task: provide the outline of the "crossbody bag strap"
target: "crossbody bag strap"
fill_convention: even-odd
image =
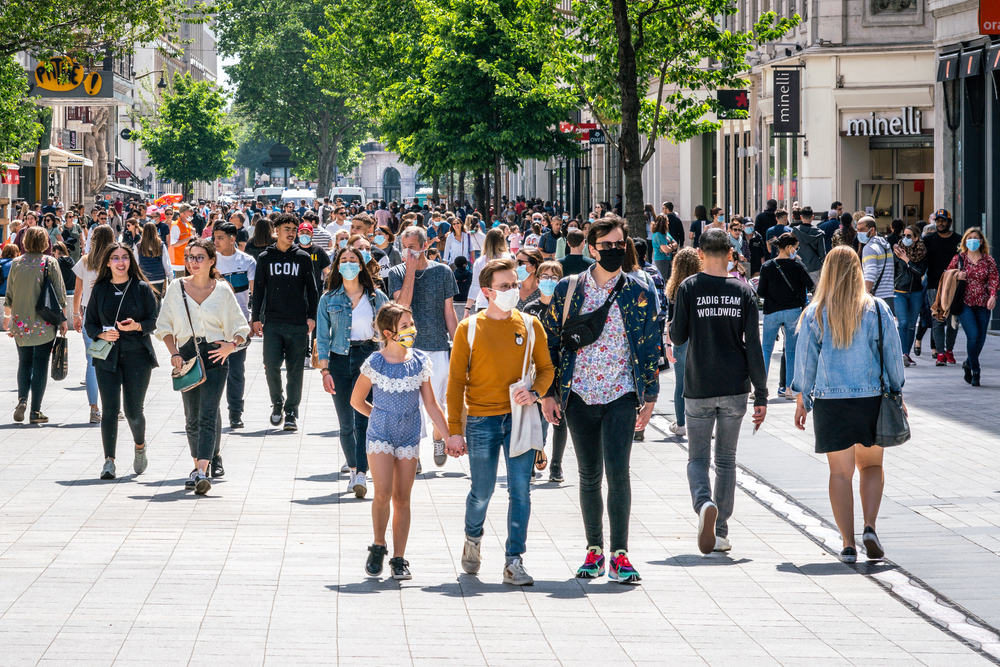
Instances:
[[[521,312],[522,317],[526,330],[526,334],[525,355],[522,366],[522,381],[526,376],[529,369],[533,351],[534,338],[533,331],[533,317],[529,314]]]
[[[565,325],[568,318],[571,305],[571,301],[577,287],[579,279],[579,274],[575,274],[569,278],[569,282],[566,296],[564,301],[562,319],[562,325]]]
[[[797,297],[800,297],[798,291],[794,288],[784,272],[776,260],[775,261],[775,266],[786,283],[786,284]]]
[[[183,279],[179,281],[182,293],[182,297],[192,333],[192,337],[195,347],[197,356],[200,356],[200,348],[198,344],[197,336],[193,326],[193,321],[190,312],[185,288]]]
[[[874,295],[878,288],[884,276],[887,265],[891,258],[887,256],[883,263],[882,269],[880,273],[879,277],[873,286],[871,294]],[[891,248],[887,249],[887,253],[891,254]]]
[[[117,325],[118,317],[120,315],[120,311],[122,307],[123,302],[131,283],[131,278],[130,278],[122,294],[122,297],[120,301],[118,309],[117,308],[115,319],[113,324]]]
[[[467,330],[467,339],[469,347],[469,354],[467,368],[467,375],[471,369],[471,361],[473,345],[476,333],[476,325],[477,315],[470,315]]]
[[[878,339],[878,345],[880,364],[880,391],[881,395],[885,395],[885,388],[883,372],[884,368],[883,349],[882,341],[883,335],[882,319],[881,312],[877,302],[873,302],[877,313],[878,319],[879,334]]]

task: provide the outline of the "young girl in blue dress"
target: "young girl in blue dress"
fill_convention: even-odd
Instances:
[[[394,547],[389,563],[393,579],[410,579],[411,575],[404,555],[410,524],[410,497],[418,463],[421,426],[419,415],[420,400],[440,432],[448,433],[447,421],[434,395],[430,379],[432,375],[431,362],[424,352],[411,349],[417,334],[410,309],[390,301],[379,310],[375,322],[384,347],[373,354],[363,363],[351,397],[351,407],[369,418],[366,440],[366,448],[374,489],[372,512],[374,539],[365,569],[369,576],[376,577],[382,573],[384,557],[387,553],[386,532],[392,500]],[[371,390],[372,403],[366,400]]]

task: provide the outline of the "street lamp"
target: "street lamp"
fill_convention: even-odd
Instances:
[[[156,85],[157,88],[161,90],[166,88],[167,84],[164,77],[164,70],[153,70],[148,72],[141,75],[135,76],[132,78],[136,81],[147,76],[157,73],[161,73],[161,77],[159,81]]]

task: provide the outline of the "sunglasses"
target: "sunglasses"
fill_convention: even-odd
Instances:
[[[207,255],[200,255],[196,256],[192,255],[185,255],[183,259],[187,262],[191,262],[196,264],[200,264],[208,259]]]
[[[598,249],[607,251],[615,249],[623,250],[627,248],[627,242],[624,240],[621,241],[613,242],[599,242],[595,245],[599,248]]]

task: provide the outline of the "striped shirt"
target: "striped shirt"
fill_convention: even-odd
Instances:
[[[862,252],[862,264],[865,281],[871,281],[874,287],[873,296],[884,298],[894,298],[894,265],[893,254],[889,244],[885,239],[877,236],[866,244]]]

